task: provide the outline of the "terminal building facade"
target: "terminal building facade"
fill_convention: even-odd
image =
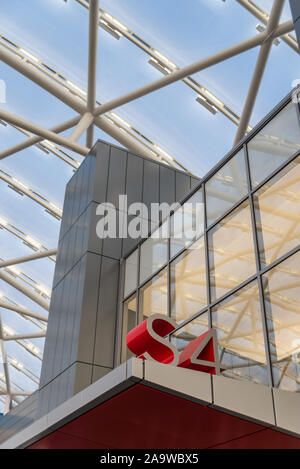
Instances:
[[[201,180],[163,164],[98,141],[67,185],[39,390],[1,419],[1,448],[139,448],[179,448],[300,447],[299,398],[300,337],[299,306],[300,277],[299,208],[300,160],[300,117],[297,90],[288,96]],[[174,319],[177,325],[167,339],[180,351],[196,338],[211,329],[216,331],[221,372],[218,376],[134,357],[125,344],[127,333],[154,313]],[[135,218],[127,211],[130,204],[142,203],[149,208],[152,203],[180,203],[167,218],[152,220],[148,212],[140,215],[139,223],[146,226],[147,239],[115,238],[100,239],[96,234],[98,204],[117,205],[118,222],[129,224]],[[190,229],[195,228],[194,237],[181,235],[181,215],[186,205]],[[127,195],[128,206],[119,206],[119,194]]]

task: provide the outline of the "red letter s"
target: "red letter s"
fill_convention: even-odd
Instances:
[[[164,337],[171,332],[177,327],[177,323],[172,319],[166,316],[159,314],[154,314],[145,320],[139,325],[129,332],[127,336],[127,346],[135,355],[143,359],[154,360],[159,362],[176,366],[178,364],[179,354],[175,346],[166,339]]]

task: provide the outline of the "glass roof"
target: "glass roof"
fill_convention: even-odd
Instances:
[[[96,95],[98,104],[106,102],[241,41],[258,34],[265,26],[249,9],[267,20],[273,4],[273,0],[193,0],[168,0],[152,2],[148,0],[101,0],[98,37]],[[201,178],[232,147],[260,48],[254,49],[225,61],[125,105],[104,115],[119,134],[128,136],[156,158],[185,169]],[[65,185],[83,159],[81,155],[45,139],[40,146],[31,146],[0,160],[0,262],[57,247]],[[83,0],[2,0],[0,7],[0,48],[23,61],[83,103],[87,96],[89,34],[89,1]],[[1,109],[48,129],[78,115],[75,111],[12,67],[0,61],[0,79],[6,85],[6,102],[1,104]],[[9,366],[0,365],[0,411],[4,411],[6,383],[9,374],[11,394],[22,393],[13,397],[13,406],[38,387],[44,337],[4,341],[2,360]],[[291,90],[292,82],[299,77],[299,60],[294,32],[290,32],[287,43],[281,37],[272,48],[249,125],[253,126]],[[46,302],[50,300],[55,261],[53,257],[36,260],[1,270]],[[46,322],[1,307],[3,335],[45,335]],[[24,308],[44,316],[48,314],[43,307],[0,278],[0,301]],[[0,120],[0,154],[33,134]],[[100,138],[119,145],[119,141],[95,126],[94,139]],[[280,24],[291,19],[289,2],[285,1]],[[77,142],[86,146],[85,132]],[[72,129],[61,133],[65,137],[71,136]]]

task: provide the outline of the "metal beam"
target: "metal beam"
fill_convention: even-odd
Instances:
[[[35,338],[44,338],[46,334],[46,332],[37,332],[37,333],[19,334],[9,336],[7,335],[3,335],[3,339],[4,341],[21,340]]]
[[[0,160],[9,156],[25,149],[33,145],[35,145],[43,141],[45,138],[37,136],[32,136],[26,140],[15,145],[4,151],[0,152]],[[76,116],[78,117],[73,118],[58,125],[50,129],[51,132],[58,133],[62,132],[71,128],[78,124],[80,117]]]
[[[41,314],[33,312],[26,308],[24,308],[18,305],[10,304],[0,299],[0,308],[1,308],[13,311],[18,313],[41,321],[48,322],[48,317]]]
[[[34,260],[51,256],[57,254],[57,249],[53,249],[51,250],[45,251],[41,251],[37,252],[34,254],[17,258],[16,258],[2,262],[0,262],[0,268],[1,268],[22,263],[27,262]]]
[[[79,122],[80,118],[86,111],[86,106],[83,101],[66,90],[62,85],[58,84],[52,79],[33,67],[32,65],[22,60],[13,53],[2,46],[0,46],[0,59],[8,65],[19,72],[50,93],[71,108],[80,114],[75,125]],[[155,158],[154,154],[132,138],[112,124],[105,118],[98,117],[95,121],[95,124],[101,129],[128,149],[149,158]]]
[[[272,8],[265,32],[267,36],[265,41],[261,46],[255,69],[252,78],[247,97],[240,120],[234,143],[237,144],[245,135],[251,117],[258,93],[267,63],[273,43],[273,32],[278,25],[284,4],[284,0],[275,0]]]
[[[94,121],[94,117],[91,112],[86,112],[81,118],[77,125],[70,136],[68,138],[69,141],[73,142],[77,142],[83,133],[90,128],[91,125]]]
[[[248,0],[236,0],[238,3],[254,16],[262,23],[267,26],[269,15],[265,12],[253,2]],[[296,52],[299,54],[299,48],[297,42],[293,37],[288,34],[283,35],[279,37]]]
[[[41,242],[34,237],[27,233],[23,232],[20,228],[15,225],[14,225],[0,215],[0,229],[5,229],[6,231],[22,241],[23,243],[31,249],[35,251],[43,249],[44,251],[48,251],[48,248],[41,243],[43,242]],[[55,260],[52,256],[48,258],[52,260],[51,261],[55,262]]]
[[[48,200],[43,196],[19,180],[10,175],[7,171],[0,170],[0,178],[7,183],[10,187],[14,188],[20,193],[24,194],[45,208],[47,212],[48,212],[58,219],[61,219],[62,215],[62,209],[52,202]],[[1,226],[2,224],[0,219]]]
[[[89,40],[88,63],[88,68],[87,107],[87,111],[91,113],[94,111],[96,103],[96,83],[97,61],[98,37],[99,9],[99,0],[94,0],[91,2],[89,2]],[[87,147],[91,148],[93,144],[94,134],[94,126],[90,125],[87,129],[86,142]]]
[[[78,144],[79,143],[74,143],[67,139],[49,130],[45,129],[40,126],[30,122],[20,117],[6,111],[0,108],[0,118],[6,121],[18,126],[31,132],[43,138],[54,142],[71,150],[84,156],[89,153],[89,149]]]
[[[1,269],[0,272],[0,279],[11,285],[11,286],[15,288],[33,301],[40,305],[43,308],[48,311],[49,311],[49,302],[48,302],[42,298],[42,296],[35,293],[28,288],[23,285],[17,280],[7,273],[5,272]]]
[[[94,113],[95,116],[99,116],[118,107],[122,106],[171,84],[181,80],[186,77],[204,70],[210,67],[263,44],[269,38],[267,30],[259,34],[227,48],[179,70],[173,72],[168,75],[161,78],[128,93],[97,107]],[[282,33],[282,31],[291,30],[295,27],[294,26],[292,21],[288,21],[272,32],[271,36],[273,39]]]

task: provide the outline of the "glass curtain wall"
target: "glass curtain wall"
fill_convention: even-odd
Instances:
[[[296,392],[300,392],[300,145],[299,106],[291,101],[286,103],[264,123],[259,126],[236,152],[225,159],[205,178],[175,213],[170,216],[164,223],[169,225],[170,236],[166,239],[146,239],[125,261],[125,291],[123,311],[123,326],[122,361],[128,357],[125,338],[128,330],[150,315],[158,312],[170,316],[177,322],[178,326],[169,338],[179,350],[183,350],[188,343],[211,327],[216,328],[222,374],[234,378]],[[183,230],[182,211],[186,222]]]

